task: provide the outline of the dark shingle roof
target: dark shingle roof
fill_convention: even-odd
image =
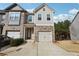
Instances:
[[[14,7],[18,6],[23,10],[21,11],[25,11],[28,12],[26,10],[22,8],[19,4],[15,3],[14,3],[3,10],[7,11],[10,10]]]

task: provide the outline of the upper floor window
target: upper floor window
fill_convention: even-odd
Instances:
[[[50,20],[50,14],[47,14],[47,20]]]
[[[32,21],[32,15],[29,15],[28,17],[28,21]]]
[[[45,8],[43,8],[43,11],[45,11]]]
[[[41,20],[41,14],[38,14],[38,20]]]
[[[9,15],[9,24],[12,25],[19,25],[20,19],[20,12],[10,12]]]

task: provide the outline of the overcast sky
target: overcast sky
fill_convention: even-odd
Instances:
[[[67,19],[69,19],[71,22],[78,11],[79,9],[79,4],[77,3],[49,3],[48,6],[53,9],[55,10],[54,18],[54,22],[63,21]],[[20,6],[25,9],[31,12],[31,11],[40,5],[40,3],[24,3],[22,4],[21,2]],[[12,4],[7,3],[3,4],[5,3],[0,3],[0,9],[2,10],[9,6],[10,5]]]

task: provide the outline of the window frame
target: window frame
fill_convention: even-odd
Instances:
[[[28,15],[28,21],[31,22],[32,22],[33,17],[31,16],[33,15]],[[29,18],[30,16],[31,18],[32,19]]]
[[[43,11],[45,11],[45,8],[43,8]]]
[[[38,14],[38,20],[42,20],[42,14]],[[40,16],[39,17],[39,15],[40,15]]]
[[[51,20],[50,15],[51,14],[47,14],[47,20],[50,21]]]
[[[9,12],[9,18],[8,25],[11,26],[19,26],[20,25],[21,17],[21,12]],[[10,14],[14,13],[15,14],[18,13],[19,15],[18,20],[18,24],[14,23],[15,24],[9,22],[14,21],[10,19],[10,15],[11,16]],[[15,19],[15,21],[16,21],[16,20]]]

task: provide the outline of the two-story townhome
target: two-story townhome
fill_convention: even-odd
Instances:
[[[4,23],[3,21],[4,24],[2,34],[5,35],[6,35],[13,38],[24,38],[24,40],[28,40],[41,41],[52,41],[50,42],[55,41],[55,37],[54,26],[53,18],[54,10],[50,8],[49,7],[48,5],[44,3],[39,6],[33,10],[33,13],[31,13],[26,10],[25,10],[19,5],[15,3],[11,5],[4,10],[2,11],[6,12],[4,14],[5,18],[4,16]]]

